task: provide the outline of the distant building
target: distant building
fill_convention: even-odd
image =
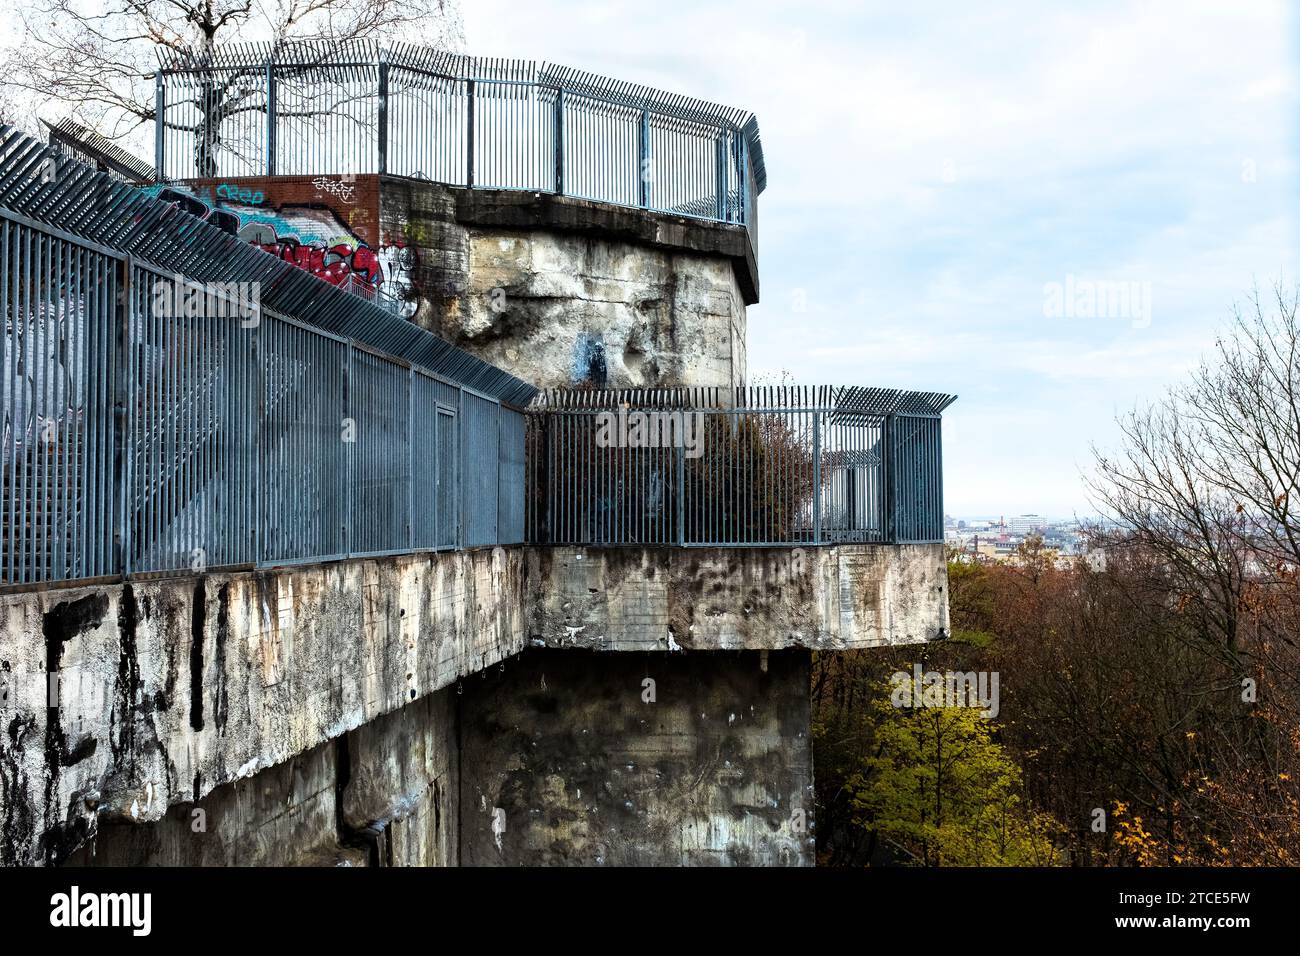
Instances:
[[[1011,533],[1017,535],[1024,535],[1043,531],[1048,523],[1040,516],[1036,514],[1025,514],[1011,519],[1006,525],[1006,529]]]

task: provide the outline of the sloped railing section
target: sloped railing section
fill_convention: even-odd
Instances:
[[[767,183],[757,120],[747,112],[547,63],[463,56],[407,44],[387,48],[366,40],[340,43],[247,44],[221,47],[207,57],[170,56],[162,61],[156,79],[156,169],[164,180],[273,175],[389,174],[464,186],[542,191],[746,226],[756,236],[756,199]]]
[[[943,541],[941,414],[954,396],[887,389],[755,387],[738,389],[554,390],[540,393],[528,411],[528,540],[537,543],[581,545],[777,546],[845,542],[921,543]]]
[[[524,421],[519,409],[536,391],[512,376],[213,227],[5,127],[0,127],[0,306],[5,320],[0,377],[0,584],[24,584],[136,573],[270,565],[407,551],[514,543],[523,541]]]

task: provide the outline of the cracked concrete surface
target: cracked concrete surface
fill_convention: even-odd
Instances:
[[[528,600],[526,625],[531,646],[619,651],[779,649],[789,647],[837,650],[919,643],[935,639],[948,630],[947,573],[944,545],[854,545],[793,548],[596,548],[558,547],[529,549],[525,573]]]
[[[560,197],[535,197],[528,206],[509,196],[484,195],[430,184],[386,183],[381,216],[386,244],[407,247],[416,265],[406,294],[415,308],[415,321],[448,340],[541,387],[589,384],[612,387],[655,387],[681,384],[735,386],[746,381],[746,304],[757,298],[744,290],[756,280],[747,236],[742,228],[683,220]]]
[[[198,800],[219,786],[252,777],[518,652],[523,648],[521,550],[495,549],[352,561],[270,572],[249,572],[13,593],[0,596],[0,674],[3,678],[3,732],[0,736],[0,864],[60,863],[102,823],[160,821],[174,804]]]

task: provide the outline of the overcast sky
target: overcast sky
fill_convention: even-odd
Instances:
[[[1297,19],[1283,1],[1074,3],[1069,13],[1038,3],[804,2],[463,0],[468,52],[550,60],[749,109],[759,116],[770,184],[760,200],[762,304],[749,309],[750,381],[774,380],[787,371],[797,382],[883,385],[958,393],[945,421],[946,507],[954,515],[1032,512],[1062,517],[1088,510],[1080,475],[1090,464],[1089,442],[1115,443],[1114,415],[1176,381],[1212,344],[1214,331],[1255,284],[1300,280],[1297,264]],[[1079,297],[1101,282],[1124,282],[1135,294],[1117,316],[1087,317],[1086,298],[1073,298],[1078,308],[1053,308],[1050,283]]]

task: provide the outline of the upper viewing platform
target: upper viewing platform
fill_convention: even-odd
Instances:
[[[756,199],[767,183],[756,117],[748,112],[548,63],[458,55],[404,43],[389,47],[366,41],[342,43],[251,44],[223,47],[207,57],[168,57],[157,72],[156,170],[167,181],[228,177],[372,174],[397,176],[465,187],[544,192],[745,227],[756,246]]]

